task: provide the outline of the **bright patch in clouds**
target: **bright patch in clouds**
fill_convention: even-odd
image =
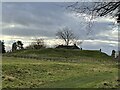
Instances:
[[[16,26],[13,24],[9,26],[11,27],[9,28],[14,28]]]
[[[13,24],[3,24],[2,27],[2,29],[9,28],[14,28],[16,26]]]
[[[106,16],[107,17],[103,17],[95,18],[94,21],[99,22],[111,22],[115,23],[116,21],[116,19],[112,17]]]

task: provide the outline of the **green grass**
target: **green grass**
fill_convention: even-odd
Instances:
[[[70,50],[54,50],[50,49],[48,53],[47,48],[45,52],[45,50],[35,50],[34,53],[31,50],[27,51],[18,51],[13,54],[19,54],[23,55],[24,54],[28,54],[43,55],[49,55],[47,56],[53,55],[50,57],[58,57],[63,56],[61,57],[69,56],[70,59],[77,57],[78,59],[79,62],[63,61],[50,61],[30,59],[17,58],[13,57],[3,57],[2,71],[3,75],[2,76],[2,80],[3,88],[102,88],[117,88],[118,86],[118,81],[117,83],[118,75],[118,63],[115,62],[110,60],[107,60],[107,62],[105,62],[109,57],[105,54],[101,54],[103,55],[101,59],[102,60],[84,60],[79,60],[80,59],[79,54],[81,54],[80,56],[87,57],[95,58],[94,54],[98,57],[100,58],[100,52],[96,51],[91,51],[93,52],[88,51],[84,51],[80,52],[76,50],[75,52],[74,49],[71,53]],[[73,56],[71,56],[72,54],[73,52]],[[84,53],[88,52],[87,53],[87,54]],[[92,54],[91,55],[91,56],[88,55]]]
[[[57,60],[62,58],[63,60],[64,58],[69,60],[70,59],[78,59],[76,60],[80,59],[78,60],[86,59],[90,60],[91,59],[103,59],[103,58],[107,60],[109,60],[112,58],[106,54],[96,50],[82,50],[82,51],[78,49],[77,50],[75,49],[76,50],[70,49],[56,49],[49,48],[45,49],[31,50],[22,50],[14,52],[8,54],[8,53],[4,55],[8,55],[12,56],[10,55],[19,56],[31,56],[41,58],[39,59],[46,58],[58,58]]]

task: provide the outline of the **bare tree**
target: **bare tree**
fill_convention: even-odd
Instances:
[[[84,2],[80,3],[82,2],[76,2],[68,6],[67,5],[67,9],[69,9],[77,13],[82,14],[80,13],[84,14],[83,13],[85,14],[92,15],[91,19],[92,18],[94,17],[92,16],[100,16],[101,17],[102,16],[111,15],[115,17],[117,17],[117,22],[120,23],[120,1],[112,2],[113,1],[109,2],[89,2],[85,3],[87,2],[83,3]]]
[[[73,44],[79,46],[81,47],[79,48],[82,48],[82,44],[84,40],[79,40],[79,37],[76,36],[72,41]]]
[[[29,49],[36,49],[45,48],[46,47],[44,43],[44,39],[38,38],[39,39],[35,39],[30,45],[25,48]]]
[[[38,45],[44,45],[44,40],[42,39],[35,39],[35,44]]]
[[[63,29],[58,31],[56,34],[56,36],[60,39],[64,40],[64,41],[67,46],[75,39],[75,37],[73,33],[68,27],[64,27]]]

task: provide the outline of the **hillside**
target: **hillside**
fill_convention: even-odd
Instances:
[[[104,53],[98,51],[84,50],[80,51],[80,50],[60,49],[41,49],[39,50],[22,50],[4,54],[2,58],[2,82],[3,88],[117,88],[119,87],[118,72],[118,63],[113,60],[112,59],[112,58]]]
[[[112,58],[106,54],[96,50],[84,50],[80,51],[82,50],[68,49],[53,49],[49,48],[47,49],[31,50],[22,50],[9,53],[6,53],[5,56],[11,56],[18,57],[29,58],[44,59],[58,59],[56,58],[61,59],[78,59],[76,60],[80,59],[78,60],[85,59],[104,59],[108,60]]]

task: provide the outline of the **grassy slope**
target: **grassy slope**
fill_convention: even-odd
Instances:
[[[43,57],[58,58],[68,58],[71,59],[69,58],[75,59],[88,58],[91,59],[89,58],[95,59],[93,58],[98,59],[99,58],[110,59],[111,57],[104,53],[97,51],[93,50],[95,51],[87,50],[81,50],[83,51],[78,50],[64,49],[41,49],[39,50],[23,50],[12,53],[9,54],[12,55],[19,55],[24,56],[25,55],[39,57]]]
[[[62,50],[54,49],[56,50],[50,49],[41,49],[43,50],[38,50],[32,51],[34,50],[24,51],[18,51],[14,53],[10,53],[12,54],[23,55],[34,55],[48,57],[61,57],[70,59],[75,58],[79,60],[81,58],[83,59],[79,61],[80,62],[69,62],[53,61],[49,61],[30,59],[26,59],[10,57],[3,57],[3,77],[2,75],[3,83],[3,87],[25,87],[29,88],[30,87],[34,88],[35,87],[39,87],[60,88],[64,87],[65,88],[71,87],[74,88],[87,88],[106,87],[117,87],[118,82],[117,84],[118,72],[117,63],[109,60],[107,62],[103,62],[104,61],[107,59],[111,59],[105,54],[101,53],[97,51],[88,51],[68,50]],[[89,58],[95,58],[95,60],[85,60]],[[99,58],[103,61],[101,63],[101,61],[97,60],[97,58]]]

